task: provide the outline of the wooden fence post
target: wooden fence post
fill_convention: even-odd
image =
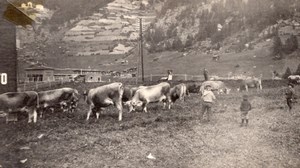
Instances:
[[[187,74],[184,74],[185,78],[185,81],[187,81]]]
[[[38,82],[36,80],[35,85],[35,89],[38,89]]]
[[[150,80],[152,83],[153,78],[152,80],[152,74],[150,74]]]

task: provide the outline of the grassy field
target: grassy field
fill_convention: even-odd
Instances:
[[[229,167],[300,167],[300,120],[299,103],[295,105],[295,109],[292,114],[287,111],[283,94],[284,82],[274,83],[270,81],[263,84],[264,90],[258,92],[251,90],[248,95],[254,109],[249,113],[250,121],[248,127],[239,127],[240,118],[239,107],[242,95],[246,92],[233,92],[229,95],[217,95],[218,101],[215,103],[211,122],[200,122],[198,116],[201,106],[199,95],[194,94],[187,98],[186,102],[177,101],[171,110],[162,110],[162,104],[149,104],[148,113],[136,112],[128,113],[125,108],[122,122],[117,121],[118,114],[116,108],[109,108],[102,113],[98,121],[93,116],[89,121],[85,121],[86,114],[88,107],[81,98],[77,111],[72,114],[60,113],[46,114],[45,118],[38,120],[37,124],[28,124],[25,117],[16,123],[5,124],[5,119],[0,117],[0,166],[4,167],[59,167],[160,167]],[[99,84],[72,84],[66,85],[78,89],[80,93],[86,89],[93,87]],[[227,82],[228,86],[235,87],[239,84],[234,82]],[[146,158],[150,153],[157,159],[151,159]],[[296,86],[296,92],[300,93],[300,87]],[[27,158],[25,164],[19,162]]]

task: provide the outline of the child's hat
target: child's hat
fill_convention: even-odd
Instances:
[[[294,88],[294,85],[292,83],[288,83],[288,86],[290,86]]]
[[[248,96],[247,95],[243,95],[243,99],[248,99]]]
[[[211,85],[206,85],[205,88],[207,88],[211,87]]]

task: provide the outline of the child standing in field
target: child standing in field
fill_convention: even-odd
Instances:
[[[211,86],[209,85],[208,84],[205,88],[204,92],[203,92],[201,97],[202,101],[202,110],[200,114],[200,121],[202,121],[203,116],[206,110],[207,114],[207,118],[208,122],[210,121],[211,109],[215,99],[216,99],[215,95],[214,94],[211,90]]]
[[[247,95],[243,95],[243,100],[242,100],[240,108],[241,112],[241,126],[240,124],[241,128],[244,124],[244,121],[247,127],[248,124],[248,113],[252,108],[250,102],[248,101],[248,97]]]
[[[289,83],[288,86],[288,88],[286,92],[285,92],[287,103],[289,110],[289,112],[291,112],[293,105],[295,97],[295,90],[293,89],[294,87],[295,86],[291,83]]]

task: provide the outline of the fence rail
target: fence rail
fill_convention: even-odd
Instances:
[[[43,81],[29,82],[19,83],[18,86],[18,90],[19,92],[23,91],[36,90],[46,88],[50,88],[55,86],[64,84],[65,83],[69,82],[71,81],[64,79],[60,79],[62,80],[54,81]]]
[[[70,80],[61,78],[59,81],[34,82],[27,82],[19,84],[18,85],[18,91],[41,90],[39,89],[49,88],[53,88],[59,85],[70,82]],[[142,79],[141,75],[138,77],[108,77],[101,81],[99,82],[101,83],[120,82],[128,84],[134,84],[141,83]],[[193,81],[201,81],[205,80],[203,75],[198,75],[178,74],[172,74],[172,81],[176,82]],[[144,76],[144,82],[154,83],[158,81],[162,81],[163,79],[166,80],[167,76],[167,74],[152,74]],[[215,76],[211,76],[211,79],[216,80],[223,80],[221,81],[229,80],[227,81],[233,80],[237,80],[242,79],[238,76],[231,76],[223,77]],[[100,83],[98,82],[92,82],[93,83]],[[90,83],[90,82],[86,82],[86,83]]]

